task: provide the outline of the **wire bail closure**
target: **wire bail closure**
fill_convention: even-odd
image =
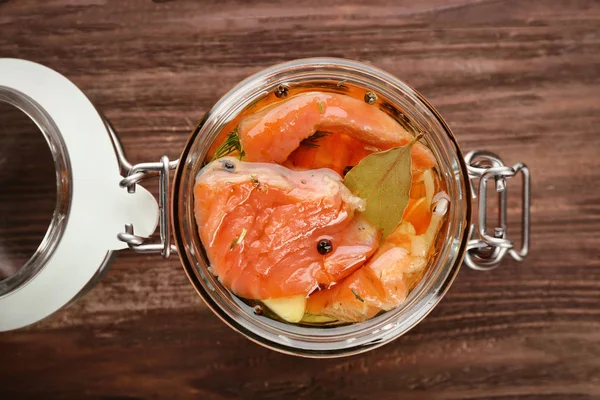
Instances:
[[[125,224],[125,232],[122,232],[117,235],[118,239],[128,244],[129,248],[139,253],[160,253],[163,258],[167,258],[173,253],[177,254],[175,245],[171,244],[170,225],[168,217],[169,209],[169,197],[168,193],[170,176],[169,176],[170,170],[175,169],[178,164],[178,160],[172,161],[166,156],[162,156],[159,162],[140,163],[130,167],[126,177],[122,179],[119,183],[121,187],[126,188],[129,193],[135,193],[136,184],[145,179],[159,175],[159,220],[160,242],[151,243],[149,238],[139,236],[135,234],[133,224]]]
[[[465,158],[469,175],[473,198],[478,198],[478,223],[471,226],[464,263],[474,270],[490,270],[496,268],[508,253],[515,261],[523,261],[528,254],[530,237],[530,170],[524,163],[518,163],[511,167],[504,165],[500,157],[488,151],[476,150],[468,153]],[[522,212],[521,230],[522,236],[520,249],[516,249],[513,242],[508,238],[507,229],[507,180],[519,174],[523,174]],[[488,181],[493,178],[499,201],[499,207],[498,224],[491,233],[487,231],[487,191]],[[475,190],[475,183],[479,179],[478,190]]]

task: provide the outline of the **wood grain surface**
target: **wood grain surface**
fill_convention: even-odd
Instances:
[[[383,68],[415,87],[435,105],[451,126],[464,150],[483,148],[499,153],[509,163],[525,161],[533,174],[532,252],[524,264],[509,261],[492,272],[482,273],[463,268],[446,297],[423,323],[391,344],[363,355],[333,360],[311,360],[282,355],[253,344],[228,328],[206,308],[190,286],[177,259],[122,253],[101,283],[79,301],[38,324],[16,332],[0,334],[0,399],[281,399],[376,400],[413,399],[600,399],[600,1],[447,0],[392,1],[386,0],[203,1],[0,0],[0,57],[26,58],[46,65],[69,77],[113,123],[133,162],[156,160],[163,154],[176,158],[197,121],[231,87],[250,74],[284,60],[314,56],[335,56],[359,60]],[[34,201],[47,199],[49,191],[16,182],[5,174],[2,178],[2,244],[17,236],[24,246],[40,239],[27,229],[43,223],[49,209],[32,207],[31,225],[6,223],[7,203],[24,195]],[[5,131],[20,129],[18,119],[4,117],[0,126]],[[510,200],[511,221],[516,222],[518,202]],[[23,164],[38,162],[39,158],[21,157]]]

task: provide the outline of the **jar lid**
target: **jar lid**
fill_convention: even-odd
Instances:
[[[51,222],[45,237],[32,257],[18,272],[0,282],[0,331],[16,329],[36,322],[50,315],[76,298],[109,262],[114,251],[128,247],[116,237],[126,224],[133,224],[139,236],[149,236],[154,232],[158,223],[158,206],[154,197],[141,186],[133,194],[118,185],[122,178],[115,149],[118,144],[113,142],[107,124],[86,96],[69,80],[52,69],[29,61],[14,59],[0,59],[0,101],[11,104],[26,113],[41,130],[52,152],[57,178],[57,202]]]

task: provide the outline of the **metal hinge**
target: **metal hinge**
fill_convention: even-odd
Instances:
[[[530,234],[530,171],[524,163],[518,163],[511,167],[505,165],[499,157],[491,152],[477,150],[468,153],[465,158],[468,170],[473,197],[478,199],[478,223],[471,225],[468,245],[464,262],[471,268],[477,270],[490,270],[498,266],[507,253],[516,261],[521,261],[528,255]],[[522,211],[522,221],[521,225],[522,239],[520,249],[516,249],[513,242],[509,239],[507,225],[507,180],[519,174],[523,174]],[[495,182],[495,188],[498,195],[498,224],[492,233],[487,231],[487,183],[492,177]],[[478,180],[478,190],[475,190],[475,184]]]
[[[135,235],[133,224],[125,224],[125,232],[118,233],[118,239],[128,244],[129,248],[140,253],[160,253],[164,258],[168,258],[172,252],[176,254],[176,247],[171,242],[169,216],[169,176],[170,170],[175,169],[178,164],[178,160],[170,161],[167,156],[162,156],[159,162],[140,163],[135,165],[130,168],[127,176],[120,181],[120,186],[127,189],[129,193],[135,192],[135,188],[137,183],[144,179],[159,175],[159,220],[160,242],[151,242],[151,239]]]
[[[170,171],[177,167],[179,160],[169,161],[168,156],[162,156],[159,162],[142,163],[133,165],[129,162],[126,156],[122,145],[109,121],[104,117],[104,122],[114,147],[121,173],[124,177],[119,184],[122,188],[126,188],[129,193],[134,193],[137,185],[140,181],[152,177],[159,176],[159,220],[160,242],[153,241],[149,238],[135,235],[133,224],[125,224],[125,232],[121,232],[117,236],[120,241],[127,243],[128,247],[136,252],[145,253],[159,253],[165,258],[177,253],[176,246],[171,243],[169,213],[170,209],[169,204],[169,189]]]

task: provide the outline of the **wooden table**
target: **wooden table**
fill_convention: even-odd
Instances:
[[[463,267],[449,293],[427,319],[406,335],[377,350],[351,358],[320,361],[282,355],[255,345],[227,327],[204,306],[186,279],[178,260],[122,252],[102,282],[78,302],[30,328],[0,335],[0,399],[136,399],[147,398],[254,399],[598,399],[600,393],[600,1],[510,1],[432,0],[392,2],[387,0],[203,1],[22,1],[0,0],[0,57],[24,58],[42,63],[66,75],[82,89],[115,126],[133,162],[156,160],[163,154],[176,158],[193,126],[215,101],[241,79],[267,66],[289,59],[316,56],[345,57],[371,63],[396,75],[421,91],[446,118],[464,150],[484,148],[501,154],[507,163],[526,161],[533,173],[532,252],[524,264],[509,261],[493,272],[481,273]],[[511,205],[512,220],[518,220],[516,205]],[[14,232],[2,231],[5,241]],[[46,196],[39,189],[32,198]]]

